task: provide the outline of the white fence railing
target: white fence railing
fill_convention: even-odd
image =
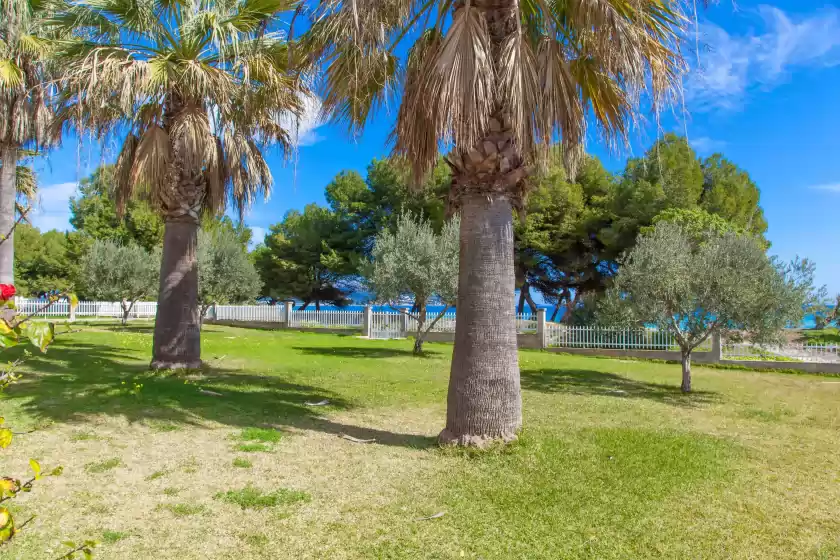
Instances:
[[[680,348],[673,333],[650,328],[618,328],[587,326],[568,326],[560,324],[546,322],[546,346],[553,347],[631,350],[678,351]],[[711,339],[709,338],[695,350],[700,351],[706,351],[711,350]]]
[[[341,309],[301,310],[294,310],[293,308],[289,322],[289,326],[293,327],[316,328],[357,328],[362,327],[364,320],[364,311],[345,310]]]
[[[369,337],[373,339],[392,339],[405,337],[409,318],[404,314],[396,312],[385,312],[377,311],[370,314],[371,325],[369,333]]]
[[[217,305],[212,307],[208,310],[207,315],[218,320],[241,321],[246,322],[250,321],[259,322],[286,322],[285,310],[283,306],[271,305]]]
[[[19,312],[26,315],[35,313],[37,317],[46,318],[70,318],[70,305],[68,301],[57,301],[47,307],[48,301],[44,299],[24,298],[15,298],[15,304]],[[75,317],[80,318],[122,318],[123,312],[120,302],[80,301],[75,311]],[[155,318],[157,309],[157,302],[135,302],[128,317],[133,318]]]
[[[746,343],[728,343],[722,345],[722,358],[728,360],[777,361],[824,363],[840,363],[840,346],[834,345],[812,345],[800,344],[768,345],[764,346]]]
[[[536,334],[538,327],[538,318],[536,314],[517,314],[516,319],[517,333],[522,334]],[[430,332],[447,333],[454,333],[456,329],[456,312],[453,310],[446,313],[435,323]],[[407,329],[410,333],[416,331],[417,325],[417,320],[410,316],[407,321]],[[430,311],[427,315],[427,325],[436,319],[437,313]]]

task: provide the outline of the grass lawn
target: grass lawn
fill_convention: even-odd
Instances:
[[[347,336],[245,330],[209,326],[203,334],[206,369],[191,376],[158,376],[147,373],[152,337],[149,326],[120,329],[99,326],[61,337],[47,354],[31,358],[25,378],[0,398],[0,413],[20,432],[34,429],[0,454],[0,473],[25,475],[29,456],[39,459],[46,469],[62,463],[65,475],[40,481],[32,493],[12,502],[19,520],[34,512],[39,515],[0,555],[14,560],[47,559],[57,556],[64,540],[98,539],[101,559],[464,558],[536,559],[581,558],[840,558],[840,383],[837,378],[695,368],[696,393],[688,398],[678,393],[679,366],[523,351],[520,356],[526,429],[518,445],[480,453],[437,448],[434,438],[443,425],[451,346],[428,344],[429,356],[413,358],[410,341],[369,341]],[[377,440],[371,444],[353,443],[340,435]],[[327,399],[328,406],[306,406]]]

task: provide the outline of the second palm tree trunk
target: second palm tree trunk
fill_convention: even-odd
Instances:
[[[160,286],[154,336],[152,368],[158,369],[200,368],[200,311],[198,303],[198,270],[196,254],[199,223],[187,216],[178,219],[168,219],[165,223],[164,243],[161,263]]]

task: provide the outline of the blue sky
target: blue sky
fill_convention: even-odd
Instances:
[[[609,169],[620,172],[627,157],[637,156],[664,131],[687,132],[690,142],[702,156],[718,150],[749,172],[761,189],[773,252],[786,260],[800,254],[817,262],[818,282],[827,285],[831,293],[840,292],[840,230],[836,213],[840,207],[840,68],[840,2],[788,0],[771,3],[723,0],[699,14],[700,26],[688,43],[692,68],[684,83],[685,107],[662,116],[658,127],[652,115],[632,136],[630,146],[608,151],[593,130],[587,149],[602,158]],[[317,101],[301,126],[300,146],[294,161],[284,162],[278,153],[268,155],[276,183],[271,199],[254,207],[245,218],[260,239],[269,225],[280,220],[287,210],[323,200],[324,186],[342,169],[356,169],[363,173],[370,159],[388,154],[387,138],[396,107],[375,117],[360,138],[350,138],[342,128],[317,122]],[[103,161],[111,161],[119,146],[99,147],[69,139],[47,159],[36,162],[41,184],[40,206],[33,222],[42,229],[68,229],[68,202],[79,181]]]

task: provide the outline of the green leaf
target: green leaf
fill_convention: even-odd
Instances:
[[[91,560],[93,557],[93,553],[91,549],[87,548],[86,548],[82,550],[84,557],[85,560]]]
[[[62,544],[63,545],[70,548],[76,548],[76,543],[72,541],[63,541]]]
[[[63,466],[56,466],[49,474],[49,476],[60,476],[63,472]]]
[[[23,333],[29,338],[31,344],[37,347],[43,352],[45,351],[54,338],[54,323],[32,322],[23,324],[22,329]]]
[[[6,428],[0,428],[0,449],[4,449],[8,447],[12,443],[13,435],[12,431]]]
[[[35,475],[35,479],[37,480],[41,478],[42,469],[38,461],[34,459],[30,459],[29,464],[31,468]]]

